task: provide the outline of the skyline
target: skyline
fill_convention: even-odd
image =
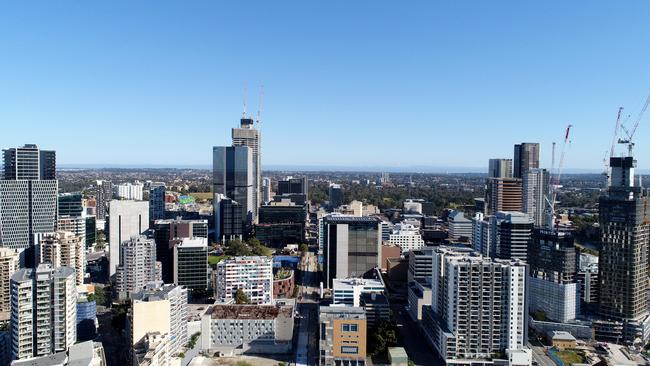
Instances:
[[[265,87],[262,133],[262,166],[340,166],[427,167],[481,169],[489,158],[512,158],[513,144],[527,141],[541,143],[541,167],[550,168],[551,141],[561,142],[566,124],[573,124],[571,147],[567,148],[566,169],[602,170],[602,160],[609,148],[618,106],[635,117],[650,90],[649,45],[639,41],[650,37],[645,17],[650,10],[649,3],[637,1],[623,4],[595,4],[588,2],[529,4],[516,3],[447,5],[416,2],[408,9],[392,4],[303,3],[224,5],[201,2],[181,6],[166,2],[152,8],[153,3],[84,4],[72,7],[43,3],[36,10],[22,4],[2,4],[0,10],[0,85],[0,122],[8,127],[0,138],[2,149],[34,142],[44,149],[55,149],[61,166],[90,165],[103,166],[134,165],[210,166],[212,146],[229,145],[231,127],[236,127],[242,111],[243,89],[247,85],[249,114],[256,115],[259,84]],[[635,154],[641,171],[650,165],[650,126],[646,116],[637,133]],[[96,149],[98,142],[111,142],[105,151]]]

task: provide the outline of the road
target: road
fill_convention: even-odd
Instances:
[[[399,333],[398,340],[398,345],[405,348],[410,360],[414,361],[415,365],[429,366],[442,365],[443,361],[435,358],[435,354],[427,342],[419,326],[411,320],[410,316],[406,312],[404,304],[391,304],[391,308],[396,322]]]
[[[311,253],[307,253],[302,259],[300,263],[300,270],[299,283],[296,284],[300,286],[297,310],[300,317],[297,334],[297,340],[295,350],[295,359],[296,365],[313,365],[318,363],[318,341],[317,337],[318,317],[318,302],[319,292],[317,266],[316,257]]]
[[[534,334],[531,334],[529,337],[528,347],[532,349],[533,360],[540,366],[557,366],[556,364],[545,352],[546,347],[538,340]]]

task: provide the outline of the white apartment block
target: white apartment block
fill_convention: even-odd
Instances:
[[[422,214],[422,202],[418,200],[408,199],[406,199],[403,204],[403,212],[405,213],[418,214]]]
[[[11,331],[12,345],[12,359],[19,359],[43,356],[65,351],[76,342],[76,308],[77,294],[75,282],[75,272],[72,268],[66,267],[53,268],[50,264],[41,264],[35,269],[20,269],[11,277],[12,305]]]
[[[448,234],[449,239],[456,241],[460,240],[461,238],[465,238],[470,239],[472,236],[472,224],[471,220],[465,217],[464,213],[456,210],[452,210],[448,216]]]
[[[156,333],[169,337],[169,354],[176,357],[182,350],[189,338],[187,318],[189,313],[188,306],[188,292],[184,287],[171,284],[164,284],[160,281],[149,283],[140,291],[131,295],[132,305],[128,316],[127,329],[128,338],[134,348],[149,334]]]
[[[419,249],[425,246],[425,243],[420,234],[419,229],[412,225],[408,224],[398,224],[394,226],[392,234],[390,234],[389,239],[389,243],[400,247],[403,254],[404,253],[410,251],[410,250]]]
[[[245,256],[223,260],[217,264],[216,277],[215,300],[223,300],[234,299],[237,289],[242,289],[252,304],[273,304],[273,287],[272,258],[261,256]]]
[[[113,185],[114,195],[118,198],[128,200],[134,200],[141,201],[143,198],[143,189],[144,185],[137,181],[134,183],[130,183],[130,182]]]
[[[39,259],[39,263],[49,263],[55,268],[63,266],[75,269],[75,281],[77,286],[83,284],[86,268],[86,261],[85,240],[81,237],[76,236],[73,232],[59,231],[58,232],[45,234],[37,239],[37,244]]]
[[[72,232],[76,236],[80,238],[82,242],[85,242],[86,234],[86,216],[74,216],[76,217],[68,216],[63,216],[58,218],[57,223],[57,231],[61,231]]]
[[[10,280],[12,276],[19,268],[19,255],[17,250],[6,248],[0,248],[0,318],[8,320],[11,309],[11,301]]]
[[[133,366],[170,366],[180,364],[180,359],[176,363],[176,358],[170,350],[171,338],[168,334],[162,334],[159,332],[149,332],[139,342],[134,345],[132,352]]]
[[[385,287],[381,280],[375,279],[351,278],[344,279],[333,279],[332,291],[334,304],[342,304],[355,307],[361,307],[361,296],[365,293],[374,293],[383,294],[385,291]]]
[[[527,265],[524,261],[492,259],[471,252],[461,251],[451,247],[440,247],[433,250],[432,305],[423,309],[422,320],[426,338],[448,364],[470,364],[466,361],[491,359],[494,353],[505,353],[523,349],[527,341],[527,327],[528,305],[526,301],[526,291]]]
[[[510,212],[500,211],[493,215],[486,216],[478,212],[471,222],[472,224],[472,245],[474,250],[485,256],[495,258],[527,260],[529,246],[531,245],[532,239],[533,220],[527,214],[520,212]]]
[[[121,260],[116,273],[116,288],[120,298],[126,298],[132,293],[139,291],[145,287],[149,282],[158,281],[162,279],[160,263],[156,261],[156,247],[154,239],[150,239],[144,236],[135,236],[121,244]]]
[[[549,193],[549,182],[550,176],[548,171],[544,169],[531,169],[523,176],[523,212],[533,219],[535,227],[541,227],[547,224],[548,219],[545,211],[547,206],[546,197]]]

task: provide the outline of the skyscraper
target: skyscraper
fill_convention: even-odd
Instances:
[[[142,290],[148,282],[161,280],[161,270],[159,262],[156,262],[156,250],[155,241],[142,236],[135,236],[120,244],[121,255],[120,256],[120,264],[117,268],[116,273],[116,288],[120,298],[125,299],[132,293]]]
[[[242,220],[242,209],[239,203],[231,199],[226,197],[222,194],[215,194],[213,202],[215,226],[215,242],[224,243],[230,240],[238,238],[241,239],[244,231],[244,224],[246,220]]]
[[[265,176],[262,180],[261,194],[262,196],[261,204],[266,204],[271,201],[271,179]]]
[[[517,178],[487,178],[485,202],[485,214],[492,215],[499,211],[522,211],[522,180]]]
[[[83,211],[82,194],[78,192],[74,193],[63,193],[58,195],[58,217],[69,216],[73,217],[82,216]]]
[[[104,180],[97,180],[95,187],[96,213],[97,220],[105,220],[108,212],[108,206],[113,196],[112,182]]]
[[[617,334],[611,332],[606,337],[615,341],[632,342],[637,338],[647,342],[650,337],[650,320],[648,308],[648,252],[650,233],[650,215],[647,190],[634,184],[634,170],[637,161],[632,157],[610,157],[611,172],[607,195],[599,198],[599,216],[602,246],[599,252],[599,277],[600,295],[599,311],[605,326],[619,324],[622,331]]]
[[[57,231],[59,232],[46,234],[39,239],[38,248],[39,263],[47,263],[51,264],[53,268],[64,267],[68,267],[75,270],[75,281],[76,285],[82,285],[86,270],[85,242],[85,238],[74,235],[74,233],[65,231]]]
[[[174,220],[158,220],[154,221],[153,228],[156,245],[156,260],[161,263],[162,271],[162,280],[166,283],[170,283],[174,282],[174,246],[186,238],[208,238],[208,220],[186,220],[176,219]]]
[[[12,359],[20,359],[48,355],[53,353],[65,351],[76,342],[76,305],[77,295],[75,283],[75,270],[68,267],[53,268],[50,264],[41,264],[35,269],[21,269],[11,277],[12,315],[11,321]]]
[[[330,209],[331,208],[333,209],[342,205],[344,201],[344,195],[343,188],[338,184],[330,184],[328,193]]]
[[[31,144],[27,144],[22,147],[12,148],[3,150],[4,166],[4,180],[56,180],[56,156],[55,151],[40,150],[37,145]]]
[[[485,216],[480,212],[472,221],[472,244],[475,250],[482,254],[493,258],[510,259],[517,259],[525,261],[528,259],[528,251],[532,238],[533,225],[532,220],[527,214],[519,212],[505,212],[499,211],[495,215]]]
[[[523,179],[528,170],[539,168],[539,150],[540,148],[539,143],[522,143],[514,145],[514,154],[513,177]]]
[[[173,283],[183,286],[190,290],[207,290],[209,286],[208,275],[208,243],[207,238],[185,238],[178,244],[174,246],[174,270]]]
[[[549,197],[549,172],[544,169],[533,168],[528,170],[528,171],[523,178],[523,212],[527,213],[533,220],[535,227],[544,227],[548,225],[548,218],[546,214],[547,203],[546,199],[551,200],[553,198]]]
[[[160,182],[151,183],[149,193],[149,211],[150,209],[149,217],[151,221],[153,221],[165,218],[165,199],[166,187],[164,183]]]
[[[7,248],[0,248],[0,318],[4,319],[8,319],[11,308],[11,301],[10,282],[11,276],[19,269],[19,257],[16,250]]]
[[[241,208],[244,227],[248,227],[256,216],[257,210],[256,202],[254,196],[254,168],[253,151],[250,147],[244,146],[219,146],[213,148],[213,194],[221,194],[237,202]]]
[[[21,262],[31,268],[34,264],[34,256],[33,247],[35,234],[53,232],[56,227],[57,197],[58,185],[56,178],[56,160],[54,151],[40,150],[36,145],[28,144],[21,147],[3,150],[3,178],[0,182],[0,246],[15,249],[30,249],[21,255]]]
[[[307,177],[296,178],[292,177],[289,177],[285,180],[278,180],[278,188],[277,195],[290,194],[301,194],[308,195],[308,181]]]
[[[512,159],[489,159],[489,163],[488,178],[512,178]]]
[[[251,148],[252,172],[252,221],[256,221],[257,217],[257,210],[261,203],[261,174],[262,170],[261,165],[261,134],[259,130],[255,129],[253,118],[246,118],[245,114],[240,121],[240,128],[232,128],[232,146],[245,146]],[[241,203],[238,199],[227,194],[227,195]]]
[[[112,200],[110,203],[109,228],[109,276],[114,275],[118,265],[121,263],[121,256],[120,247],[123,242],[128,240],[134,236],[138,236],[149,229],[149,203],[144,201]]]

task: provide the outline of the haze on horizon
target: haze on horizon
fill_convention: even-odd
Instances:
[[[611,143],[617,109],[623,105],[633,121],[650,89],[650,27],[646,26],[650,3],[641,0],[621,3],[565,2],[524,3],[518,2],[433,4],[419,0],[407,8],[398,3],[352,2],[254,2],[222,4],[206,1],[187,3],[151,2],[74,3],[66,1],[35,6],[22,3],[0,4],[0,121],[0,148],[32,143],[56,151],[60,165],[209,166],[212,146],[230,144],[230,128],[236,126],[242,113],[243,88],[247,85],[248,114],[257,114],[259,84],[265,87],[262,117],[262,154],[264,166],[447,167],[474,169],[486,167],[488,158],[512,158],[514,143],[541,142],[542,166],[550,168],[551,142],[561,143],[567,123],[573,124],[572,141],[567,151],[566,168],[599,171]],[[645,117],[636,135],[635,155],[641,170],[650,166],[650,116]]]

